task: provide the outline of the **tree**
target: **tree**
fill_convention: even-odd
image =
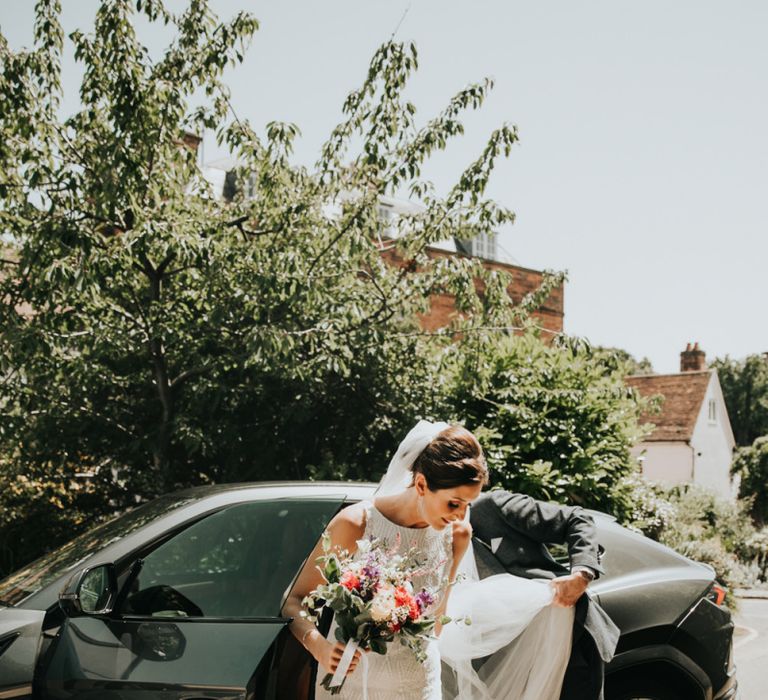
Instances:
[[[717,370],[737,446],[749,446],[758,438],[768,434],[768,356],[753,354],[740,361],[728,357],[716,359],[710,366]]]
[[[604,353],[610,362],[619,362],[622,366],[622,371],[626,376],[633,375],[650,375],[655,374],[650,358],[644,357],[639,360],[637,359],[627,351],[619,348],[598,346],[594,349],[599,353]]]
[[[625,520],[631,515],[631,483],[626,479],[637,471],[629,450],[641,436],[636,418],[647,403],[623,383],[624,363],[620,357],[596,350],[580,340],[561,336],[547,344],[531,333],[521,336],[489,340],[474,353],[457,352],[449,403],[457,417],[464,417],[477,432],[485,448],[493,484],[543,499],[586,506],[613,513]]]
[[[768,435],[757,438],[751,446],[738,448],[732,466],[732,473],[740,477],[739,491],[742,498],[751,500],[751,513],[756,522],[761,525],[768,524]]]
[[[296,166],[289,160],[298,127],[273,121],[261,132],[230,114],[224,68],[241,60],[258,23],[247,12],[220,23],[205,0],[194,0],[182,14],[171,14],[160,0],[102,0],[92,33],[69,36],[84,71],[77,114],[61,118],[59,67],[64,43],[58,0],[38,0],[33,49],[13,52],[0,36],[3,70],[0,76],[0,230],[9,247],[0,269],[2,307],[0,452],[7,484],[24,478],[70,494],[68,503],[49,502],[50,511],[72,527],[82,527],[85,511],[71,485],[86,480],[91,517],[188,484],[249,479],[323,477],[377,478],[397,437],[413,419],[439,406],[441,353],[485,332],[510,333],[562,278],[554,274],[524,305],[513,307],[506,290],[510,279],[466,258],[432,260],[425,252],[427,245],[447,238],[487,233],[513,219],[513,213],[483,196],[496,159],[507,156],[518,137],[513,127],[501,126],[444,197],[420,176],[425,161],[462,131],[461,113],[480,107],[493,84],[488,80],[468,86],[452,98],[442,113],[418,126],[415,106],[402,96],[417,61],[415,46],[388,41],[375,53],[362,86],[346,98],[343,121],[333,130],[313,169]],[[184,136],[212,128],[241,164],[232,201],[214,197]],[[402,192],[419,198],[425,209],[396,220],[394,246],[409,263],[401,269],[384,263],[379,238],[378,198]],[[453,293],[460,313],[451,328],[424,334],[415,320],[434,292]],[[176,37],[156,61],[133,30],[135,13],[173,28]]]

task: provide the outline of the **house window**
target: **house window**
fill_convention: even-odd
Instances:
[[[496,258],[496,234],[481,234],[472,239],[472,254],[475,256],[491,260]]]
[[[708,403],[708,419],[710,423],[716,423],[717,418],[716,417],[716,403],[714,399],[710,399]]]
[[[395,213],[392,206],[387,204],[380,204],[378,208],[379,224],[379,237],[390,238],[394,237],[396,234],[394,227],[395,221]]]

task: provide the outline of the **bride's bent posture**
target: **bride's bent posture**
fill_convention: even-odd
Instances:
[[[425,614],[438,618],[445,612],[454,620],[464,618],[472,623],[456,622],[434,626],[437,637],[427,641],[421,662],[410,648],[392,641],[385,655],[369,653],[365,665],[356,651],[338,698],[381,700],[437,700],[455,698],[466,700],[558,700],[569,653],[574,609],[552,606],[554,591],[545,581],[528,580],[502,573],[478,581],[467,510],[489,479],[479,441],[463,427],[420,421],[400,444],[372,501],[365,501],[340,511],[329,524],[326,534],[335,552],[347,551],[358,557],[358,540],[373,538],[399,544],[400,551],[417,550],[423,565],[412,581],[415,590],[422,586],[438,594]],[[300,616],[304,597],[324,582],[315,562],[324,552],[319,543],[308,559],[283,608],[283,615],[294,618],[289,628],[320,665],[318,679],[337,670],[346,645],[335,641],[335,622],[326,639],[310,621]],[[330,693],[318,683],[315,697],[326,698]]]
[[[421,423],[401,445],[393,461],[407,461],[409,468],[394,476],[391,471],[372,502],[363,502],[344,509],[329,524],[327,532],[335,549],[357,552],[357,540],[372,537],[392,543],[399,539],[401,552],[416,548],[424,562],[423,573],[413,579],[415,589],[422,586],[440,592],[428,614],[438,616],[445,610],[448,594],[448,581],[455,578],[458,564],[470,544],[470,527],[465,518],[469,504],[476,499],[487,480],[487,472],[480,445],[472,434],[462,427]],[[420,663],[409,648],[396,642],[390,644],[386,655],[369,654],[368,697],[372,700],[439,700],[441,696],[441,669],[437,642],[428,642],[426,662]],[[282,612],[294,618],[290,629],[322,667],[320,672],[335,672],[345,645],[324,638],[310,622],[299,617],[302,597],[324,582],[314,562],[323,552],[319,546],[310,555]],[[363,678],[357,667],[360,654],[358,650],[338,698],[361,698]],[[317,686],[316,697],[328,697],[327,691]],[[334,640],[332,627],[329,637]]]

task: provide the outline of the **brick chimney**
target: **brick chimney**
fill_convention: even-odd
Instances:
[[[698,341],[692,345],[688,342],[686,349],[680,353],[680,372],[693,372],[706,370],[705,352],[699,348]]]

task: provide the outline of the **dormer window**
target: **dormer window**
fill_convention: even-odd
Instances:
[[[716,410],[716,403],[714,399],[709,399],[708,406],[708,419],[709,423],[717,423]]]
[[[384,203],[380,203],[378,207],[379,225],[379,237],[391,238],[394,234],[395,212],[392,205]]]
[[[498,260],[497,234],[493,233],[486,234],[480,234],[471,239],[455,239],[457,250],[464,254],[489,260]]]

